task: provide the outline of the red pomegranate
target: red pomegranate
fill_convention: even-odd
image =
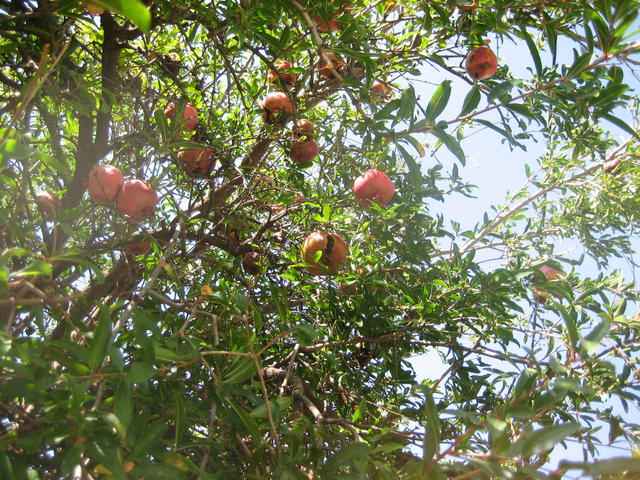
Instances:
[[[261,273],[262,269],[260,265],[261,255],[257,252],[248,252],[244,254],[242,260],[242,264],[244,271],[252,275],[257,275]]]
[[[334,78],[334,74],[332,69],[329,64],[325,61],[323,56],[321,56],[320,60],[317,62],[316,67],[322,77],[326,79],[330,79]],[[335,71],[339,73],[346,65],[346,63],[337,57],[335,53],[331,52],[327,52],[326,55],[330,61],[332,66]]]
[[[319,148],[314,139],[305,141],[293,142],[291,146],[290,156],[296,164],[304,166],[309,165],[319,153]]]
[[[375,81],[372,85],[370,92],[371,99],[376,102],[389,98],[393,90],[386,84],[379,81]]]
[[[113,202],[118,195],[123,185],[124,181],[122,173],[118,168],[111,165],[100,165],[93,168],[89,174],[88,185],[88,190],[91,200],[99,204],[107,205]]]
[[[566,274],[563,271],[555,269],[547,265],[543,265],[539,267],[540,272],[542,272],[547,282],[551,282]],[[547,290],[538,287],[534,287],[535,298],[536,302],[544,304],[547,300],[550,294]]]
[[[149,242],[145,240],[141,241],[128,243],[123,248],[124,250],[134,256],[144,255],[151,251],[151,246]]]
[[[117,208],[121,213],[130,217],[130,219],[136,222],[141,221],[153,215],[158,199],[157,194],[147,182],[137,179],[125,181],[115,204]]]
[[[393,183],[385,173],[375,169],[371,169],[366,171],[354,181],[353,187],[353,191],[357,201],[364,206],[370,206],[372,202],[377,204],[383,206],[389,203],[393,197],[395,189]]]
[[[264,100],[261,104],[261,108],[269,112],[274,113],[293,113],[293,105],[290,99],[284,92],[279,91],[275,92],[268,93]]]
[[[340,28],[340,22],[330,17],[326,23],[321,16],[315,16],[314,21],[317,31],[323,33],[332,32],[337,32]]]
[[[292,68],[292,64],[287,61],[283,61],[276,65],[276,71],[270,69],[267,74],[267,78],[270,83],[277,83],[279,79],[288,86],[290,86],[294,84],[296,80],[297,76],[295,73],[281,73],[280,70],[286,70]]]
[[[189,149],[183,150],[178,153],[178,157],[184,169],[189,173],[196,176],[207,176],[211,170],[212,167],[215,160],[212,156],[212,150],[208,149],[193,148]]]
[[[198,123],[198,114],[196,109],[190,104],[186,104],[183,111],[183,127],[189,130],[193,130]],[[170,119],[174,119],[177,112],[177,106],[173,102],[168,104],[164,111],[165,115]]]
[[[489,47],[483,47],[474,48],[467,56],[466,61],[466,70],[471,77],[477,80],[483,80],[492,77],[496,72],[498,65],[497,57]]]
[[[46,220],[51,220],[55,218],[61,206],[61,202],[59,197],[55,194],[48,192],[44,192],[36,195],[35,198],[36,203],[43,215]]]
[[[334,274],[338,273],[346,262],[348,253],[348,247],[342,236],[336,233],[331,233],[324,231],[310,233],[305,239],[302,248],[305,262],[312,265],[307,270],[313,275],[322,275],[327,273]],[[318,251],[323,252],[317,264],[315,260]]]

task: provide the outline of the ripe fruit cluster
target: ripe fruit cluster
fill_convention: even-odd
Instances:
[[[196,177],[205,177],[209,175],[215,161],[212,150],[207,148],[199,148],[198,147],[181,150],[177,156],[179,161],[184,170],[189,174]],[[195,107],[190,104],[186,104],[182,112],[182,122],[180,127],[188,131],[193,131],[199,125],[198,113]],[[175,103],[170,102],[164,110],[165,115],[172,121],[178,113],[178,108]],[[198,141],[201,136],[201,132],[196,132],[191,140]]]
[[[88,189],[90,198],[98,204],[107,205],[115,201],[117,210],[134,222],[139,222],[153,215],[158,199],[157,194],[147,182],[137,179],[125,180],[120,170],[112,165],[101,165],[93,168],[89,174]]]

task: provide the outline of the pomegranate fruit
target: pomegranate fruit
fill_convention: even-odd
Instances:
[[[257,252],[248,252],[244,254],[242,260],[242,264],[244,271],[252,275],[257,275],[261,273],[262,269],[259,263],[262,256]]]
[[[311,233],[305,238],[302,249],[305,262],[311,265],[307,270],[313,275],[323,275],[327,273],[334,274],[338,273],[346,262],[348,253],[348,247],[345,241],[339,234],[322,231]],[[322,252],[318,263],[315,259],[317,252]]]
[[[269,112],[274,113],[293,113],[293,105],[290,99],[284,92],[279,91],[275,92],[268,93],[264,100],[261,104],[261,108]]]
[[[189,173],[195,176],[201,176],[199,177],[207,176],[210,172],[214,162],[214,158],[212,156],[212,150],[208,149],[194,148],[183,150],[178,153],[178,157],[184,169]]]
[[[482,80],[487,79],[493,76],[497,70],[498,64],[497,57],[489,47],[482,46],[474,49],[466,56],[466,70],[471,77],[477,80]]]
[[[299,165],[308,165],[313,162],[313,160],[319,153],[319,148],[314,139],[305,141],[293,142],[291,146],[290,156],[295,163]]]
[[[105,205],[114,202],[119,193],[124,183],[124,178],[120,169],[111,165],[100,165],[93,168],[89,174],[88,185],[88,190],[91,200],[99,204]]]
[[[291,86],[295,83],[297,76],[295,73],[281,73],[280,70],[284,70],[292,68],[292,64],[287,61],[283,61],[276,65],[276,71],[270,69],[267,74],[267,78],[270,83],[277,83],[279,79],[288,86]]]
[[[334,78],[334,69],[338,74],[346,65],[346,63],[337,57],[335,53],[331,52],[327,52],[325,56],[329,59],[330,63],[326,62],[322,55],[316,65],[316,67],[322,77],[326,79],[330,79]]]
[[[190,104],[186,104],[183,110],[182,120],[184,121],[182,126],[188,130],[193,130],[199,122],[198,117],[197,110]],[[172,102],[168,104],[164,111],[165,115],[170,119],[173,120],[177,113],[177,108],[176,104]]]
[[[314,127],[313,123],[308,120],[304,119],[298,119],[295,124],[292,130],[293,138],[296,139],[303,136],[312,137],[314,136]]]
[[[317,31],[323,33],[332,32],[337,32],[340,28],[340,22],[330,17],[326,23],[321,16],[317,16],[313,19],[316,26]]]
[[[564,275],[563,271],[555,269],[547,265],[543,265],[539,267],[540,272],[542,272],[547,282],[553,281]],[[542,304],[546,303],[548,298],[550,294],[547,290],[538,287],[534,287],[533,290],[535,294],[535,301]]]
[[[371,99],[375,102],[383,100],[389,98],[393,90],[386,84],[379,81],[375,81],[372,85],[370,92]]]
[[[130,255],[137,256],[146,254],[151,251],[151,246],[149,242],[145,240],[141,241],[128,243],[123,248],[126,252],[132,254]]]
[[[125,181],[117,198],[116,205],[117,209],[123,214],[129,216],[131,220],[138,222],[153,215],[158,199],[157,194],[147,182],[137,179]]]
[[[393,197],[395,189],[393,184],[389,177],[384,173],[375,169],[371,169],[366,171],[354,181],[353,187],[353,191],[357,201],[364,206],[369,206],[373,203],[383,206],[389,203]]]
[[[50,220],[54,219],[57,215],[58,211],[61,206],[61,201],[57,195],[49,192],[44,192],[36,195],[35,200],[37,205],[41,211],[45,219]]]

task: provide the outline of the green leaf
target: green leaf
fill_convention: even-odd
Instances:
[[[221,376],[222,382],[228,384],[240,383],[252,377],[256,371],[254,362],[249,356],[238,356],[236,355],[231,358]]]
[[[537,48],[531,36],[527,31],[525,27],[520,28],[520,35],[525,41],[528,47],[534,62],[536,72],[539,77],[542,76],[542,64],[540,56]]]
[[[126,380],[131,383],[141,384],[145,382],[155,374],[155,368],[151,362],[143,361],[135,362],[127,373],[125,377]]]
[[[186,430],[186,418],[184,400],[184,391],[180,388],[176,390],[175,397],[176,410],[175,431],[175,447],[177,451],[179,445]]]
[[[466,164],[466,158],[464,153],[458,141],[453,137],[443,130],[435,129],[431,133],[437,137],[456,157],[460,161],[463,166]]]
[[[100,317],[91,343],[89,357],[89,367],[91,372],[95,372],[100,366],[105,356],[111,337],[112,329],[110,313],[108,308],[104,307],[100,311]]]
[[[481,95],[480,90],[477,84],[474,84],[471,89],[467,94],[464,100],[461,112],[460,111],[459,117],[465,116],[471,112],[476,109],[479,104],[481,99]]]
[[[356,442],[354,443],[348,444],[342,449],[329,458],[321,471],[325,474],[335,471],[344,466],[351,465],[355,460],[364,458],[370,453],[371,448],[368,444],[361,442]]]
[[[90,0],[90,3],[108,10],[122,15],[140,28],[143,32],[148,33],[151,25],[151,14],[148,8],[139,0]]]
[[[23,269],[11,275],[16,277],[35,276],[40,275],[49,276],[52,274],[52,268],[51,264],[45,261],[41,260],[36,260],[28,265]]]
[[[611,322],[605,318],[584,338],[582,343],[587,352],[591,353],[595,351],[601,344],[602,340],[608,333],[611,326]]]
[[[293,397],[279,397],[270,400],[270,407],[273,412],[281,412],[287,409],[293,402]],[[265,401],[257,407],[249,414],[252,418],[268,418],[267,408]]]
[[[433,397],[432,391],[430,387],[423,385],[421,389],[425,396],[424,401],[423,410],[425,422],[425,434],[423,442],[423,463],[425,467],[430,465],[438,450],[441,438],[441,426],[439,416]]]
[[[640,137],[634,129],[621,119],[613,115],[609,114],[604,114],[600,117],[612,123],[627,133],[633,136],[638,139],[640,139]]]
[[[116,391],[114,402],[114,413],[119,419],[126,431],[131,423],[133,415],[133,393],[131,383],[124,381],[119,383],[119,385]]]
[[[440,115],[445,108],[449,100],[451,92],[451,80],[444,80],[437,88],[432,96],[426,111],[426,118],[428,123],[433,123],[436,118]]]
[[[616,478],[624,472],[633,473],[640,472],[640,459],[629,457],[615,457],[591,463],[565,461],[561,461],[559,465],[559,469],[579,469],[592,476],[601,475],[616,475]]]
[[[558,443],[562,441],[567,437],[575,433],[581,429],[580,423],[569,423],[562,425],[554,425],[530,432],[524,433],[520,438],[507,452],[507,456],[514,456],[521,455],[528,457],[552,448]]]

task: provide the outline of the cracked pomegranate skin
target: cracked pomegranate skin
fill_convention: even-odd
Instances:
[[[364,206],[370,206],[372,202],[382,206],[387,205],[392,199],[394,195],[395,189],[393,184],[389,177],[384,173],[375,169],[371,169],[366,171],[354,181],[353,190],[357,202]]]
[[[471,77],[477,80],[482,80],[487,79],[493,76],[497,70],[498,64],[497,57],[489,47],[478,47],[470,52],[467,56],[465,66],[468,73]]]
[[[259,262],[261,257],[258,252],[248,252],[243,255],[242,263],[243,269],[248,273],[252,275],[257,275],[261,273],[261,268]]]
[[[134,221],[141,221],[153,215],[158,199],[157,194],[147,182],[137,179],[125,181],[116,203],[117,209],[122,213],[129,216]]]
[[[321,57],[319,61],[317,62],[316,67],[319,72],[321,76],[328,80],[334,78],[334,72],[329,68],[329,64]],[[334,70],[338,72],[347,65],[345,62],[337,57],[335,53],[331,52],[325,53],[333,66]]]
[[[181,162],[184,169],[190,173],[197,176],[204,176],[208,175],[214,163],[214,159],[212,156],[212,150],[208,149],[193,148],[191,149],[183,150],[178,153],[178,158]]]
[[[308,270],[312,275],[316,275],[336,274],[342,269],[347,260],[348,251],[348,247],[342,236],[336,233],[332,233],[324,231],[310,233],[305,239],[303,245],[303,256],[306,263],[311,264]],[[323,251],[322,255],[318,263],[315,262],[315,256],[318,251]]]
[[[297,75],[293,73],[284,73],[279,71],[292,68],[292,64],[287,61],[283,61],[276,65],[276,71],[270,69],[267,76],[269,83],[277,83],[279,77],[286,85],[290,86],[294,84],[296,80]]]
[[[117,197],[124,183],[124,178],[119,168],[109,165],[101,165],[93,168],[90,173],[88,181],[88,188],[90,199],[96,203],[105,205],[113,202]]]

